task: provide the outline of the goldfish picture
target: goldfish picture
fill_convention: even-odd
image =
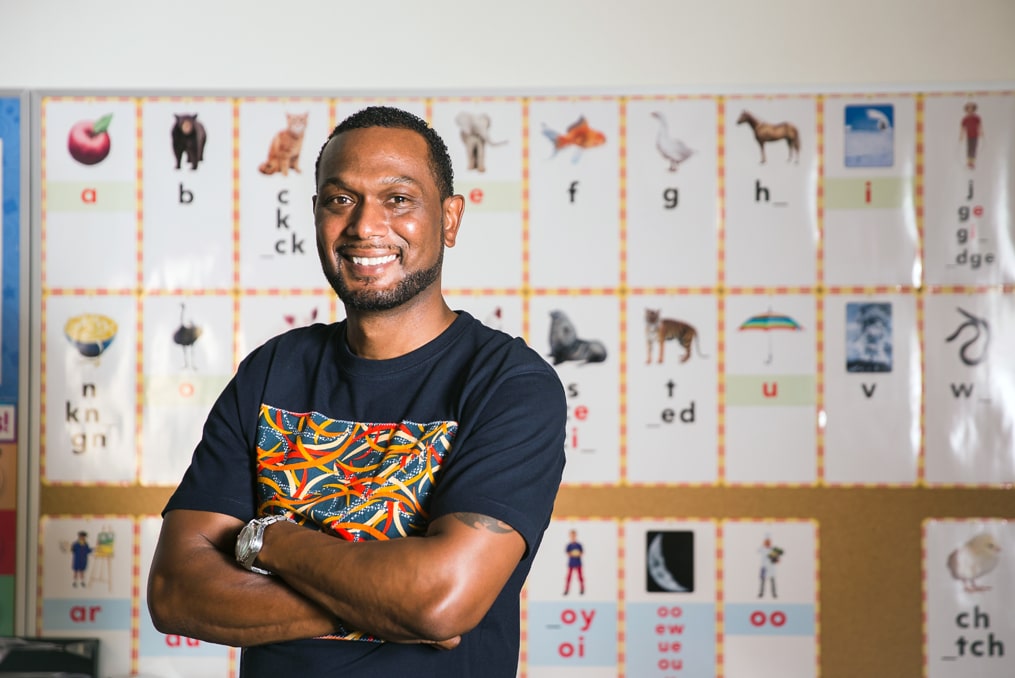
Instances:
[[[585,117],[581,116],[578,120],[567,128],[566,132],[562,134],[551,129],[544,123],[542,132],[554,145],[554,156],[562,149],[572,146],[576,148],[576,152],[573,158],[573,162],[577,162],[585,149],[593,148],[605,144],[607,138],[602,132],[591,127]]]

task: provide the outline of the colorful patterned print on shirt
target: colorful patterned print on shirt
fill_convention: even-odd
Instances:
[[[262,404],[260,413],[257,451],[259,514],[287,513],[300,523],[309,523],[352,541],[389,539],[424,533],[429,520],[428,501],[441,465],[452,444],[457,428],[457,422],[401,423],[358,423],[331,419],[317,412],[293,413]]]

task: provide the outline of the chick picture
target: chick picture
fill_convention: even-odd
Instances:
[[[952,577],[963,584],[963,591],[968,592],[977,592],[988,591],[990,587],[977,584],[976,580],[993,571],[999,563],[1001,548],[990,534],[984,532],[976,535],[950,553],[947,559],[947,567]]]

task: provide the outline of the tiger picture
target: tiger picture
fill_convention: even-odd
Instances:
[[[652,363],[653,345],[658,342],[658,352],[657,363],[664,363],[664,357],[665,341],[674,340],[684,349],[684,354],[681,358],[680,363],[686,362],[691,356],[692,350],[692,343],[700,358],[707,358],[708,356],[702,353],[700,347],[700,340],[696,329],[691,325],[682,321],[662,317],[661,309],[651,309],[645,308],[645,323],[647,346],[647,355],[646,364]]]

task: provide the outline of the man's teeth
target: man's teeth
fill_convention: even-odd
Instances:
[[[352,262],[357,265],[368,266],[376,266],[388,263],[396,259],[396,255],[390,255],[379,257],[351,257]]]

